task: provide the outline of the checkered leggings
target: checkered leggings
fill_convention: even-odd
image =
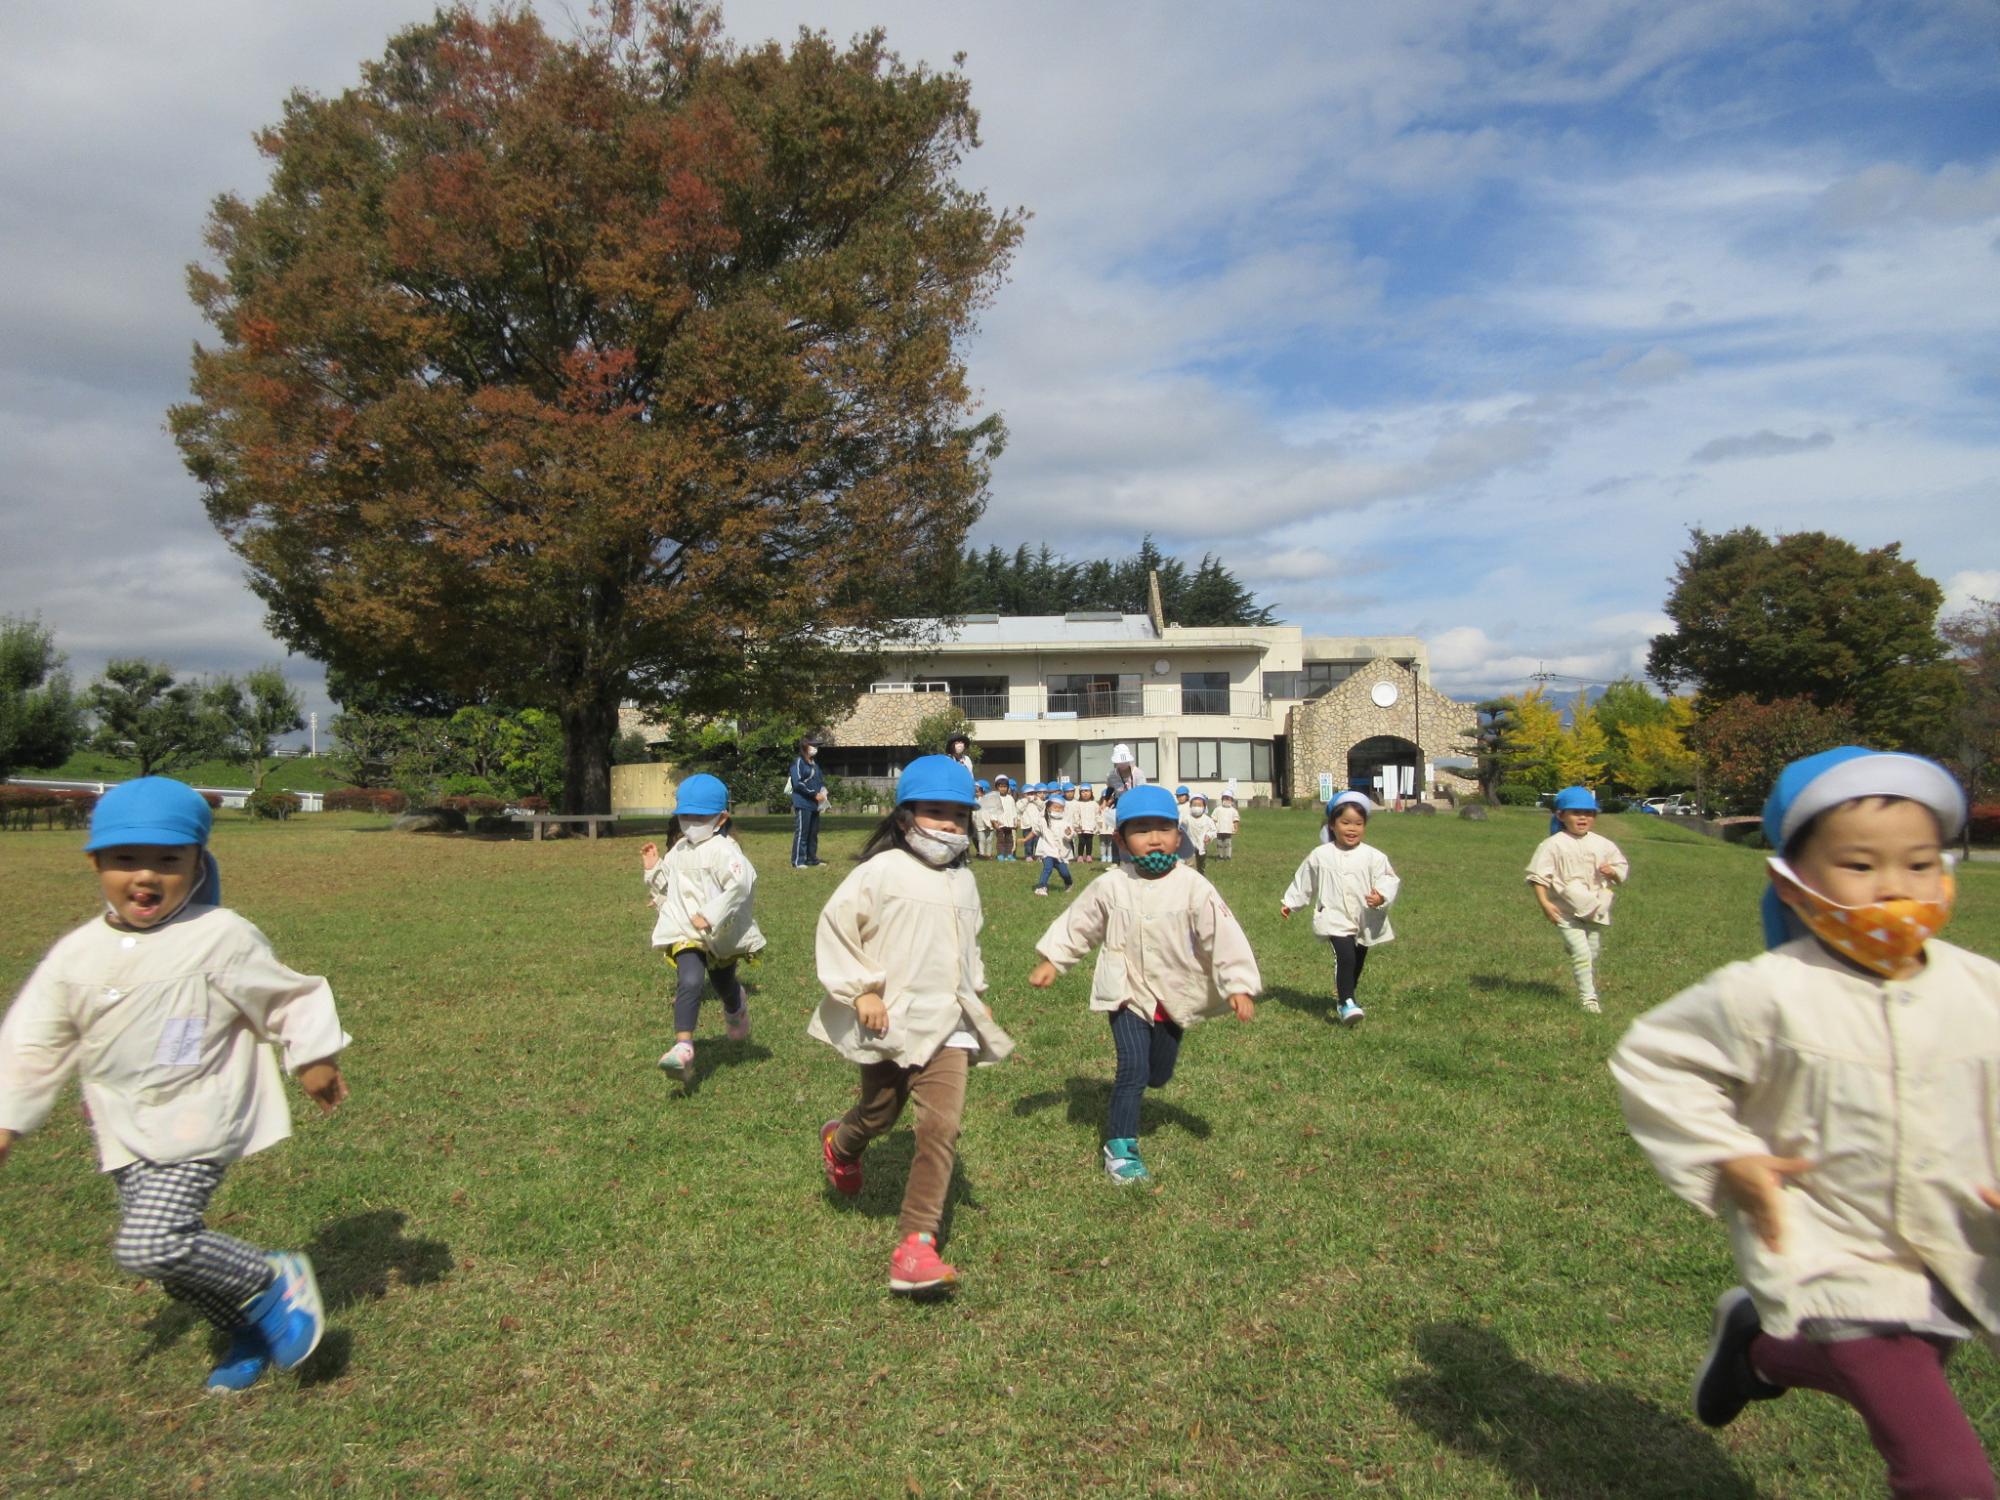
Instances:
[[[113,1172],[122,1216],[112,1252],[119,1267],[129,1275],[159,1282],[169,1295],[188,1304],[219,1329],[232,1330],[244,1321],[242,1308],[270,1284],[274,1272],[261,1251],[246,1243],[206,1229],[202,1214],[225,1174],[222,1165],[207,1160],[160,1165],[140,1160]]]

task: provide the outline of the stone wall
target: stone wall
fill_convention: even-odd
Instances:
[[[1414,743],[1420,726],[1421,746],[1427,760],[1467,753],[1477,714],[1471,705],[1456,703],[1413,679],[1410,671],[1378,656],[1324,696],[1297,705],[1289,711],[1287,723],[1290,751],[1290,797],[1314,801],[1318,794],[1318,775],[1323,769],[1334,773],[1337,788],[1345,786],[1348,757],[1355,745],[1375,736],[1391,736]],[[1390,681],[1398,686],[1398,701],[1387,707],[1376,706],[1369,694],[1377,681]]]
[[[826,743],[833,746],[872,746],[903,747],[914,746],[917,725],[925,719],[953,709],[949,697],[941,693],[868,693],[858,698],[854,708],[847,716],[830,725],[825,732]]]

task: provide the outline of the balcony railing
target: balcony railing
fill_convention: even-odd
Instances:
[[[969,719],[1001,719],[1009,712],[1010,702],[1009,695],[1005,693],[954,693],[950,694],[950,701]]]
[[[1069,713],[1081,718],[1097,718],[1141,715],[1144,711],[1141,691],[1136,689],[1106,689],[1075,692],[1048,692],[1048,713]]]
[[[1266,717],[1269,711],[1268,700],[1263,694],[1219,689],[1182,688],[1180,692],[1180,712],[1184,715],[1224,715],[1244,717]]]

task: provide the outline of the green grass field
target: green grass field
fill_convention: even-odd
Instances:
[[[1031,899],[1032,866],[981,865],[992,1008],[1021,1044],[1012,1062],[973,1075],[945,1249],[964,1279],[955,1300],[913,1306],[885,1289],[909,1126],[877,1145],[859,1201],[834,1201],[820,1176],[815,1127],[851,1101],[853,1070],[802,1033],[812,1005],[811,926],[864,832],[859,820],[830,826],[825,870],[792,872],[779,819],[751,819],[743,842],[761,872],[754,1040],[730,1046],[710,1005],[688,1095],[653,1066],[671,1036],[666,966],[649,951],[636,838],[548,843],[396,835],[359,814],[218,824],[227,895],[297,968],[330,975],[351,1033],[349,1105],[323,1121],[295,1094],[295,1139],[234,1169],[210,1221],[263,1245],[310,1251],[331,1309],[331,1333],[308,1366],[237,1399],[203,1399],[211,1337],[154,1288],[122,1280],[107,1254],[115,1213],[72,1094],[0,1172],[0,1488],[13,1495],[517,1494],[1840,1497],[1879,1493],[1879,1466],[1854,1415],[1810,1393],[1755,1407],[1721,1435],[1697,1427],[1685,1405],[1713,1297],[1733,1279],[1722,1230],[1667,1194],[1625,1136],[1604,1059],[1628,1020],[1723,961],[1755,951],[1759,857],[1649,818],[1605,818],[1636,869],[1606,945],[1604,1016],[1585,1017],[1519,872],[1545,825],[1538,815],[1377,819],[1375,837],[1405,877],[1394,941],[1370,959],[1358,1031],[1330,1022],[1331,957],[1276,901],[1316,830],[1309,812],[1247,812],[1239,859],[1210,871],[1252,934],[1267,986],[1256,1021],[1195,1027],[1174,1083],[1145,1107],[1151,1191],[1110,1187],[1096,1156],[1113,1057],[1105,1021],[1087,1012],[1087,964],[1044,993],[1026,987],[1034,942],[1063,899]],[[75,833],[0,833],[0,980],[9,996],[52,941],[96,906]],[[1965,870],[1954,940],[2000,953],[2000,866]],[[1977,1348],[1955,1363],[1956,1387],[1990,1445],[2000,1434],[2000,1374]]]

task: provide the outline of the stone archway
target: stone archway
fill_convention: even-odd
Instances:
[[[1415,796],[1421,777],[1422,753],[1413,741],[1396,735],[1375,735],[1355,743],[1347,754],[1347,787],[1363,790],[1386,805],[1402,797]]]

